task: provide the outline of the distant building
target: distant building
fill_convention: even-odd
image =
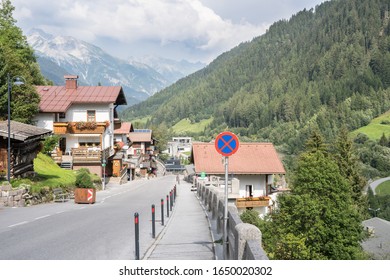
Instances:
[[[128,137],[130,141],[130,147],[128,151],[128,154],[133,155],[142,155],[154,150],[154,142],[152,136],[152,130],[148,129],[134,129],[134,131],[129,133]]]
[[[167,150],[163,151],[163,153],[170,155],[170,157],[178,159],[182,157],[187,159],[189,158],[188,154],[191,153],[192,147],[192,138],[190,137],[174,137],[173,136],[172,141],[168,141],[167,146]]]
[[[234,202],[239,210],[243,210],[247,208],[254,208],[262,214],[268,213],[276,200],[275,190],[276,184],[275,175],[285,175],[285,170],[272,143],[241,143],[236,153],[229,157],[229,172],[228,193],[230,202]],[[214,143],[194,143],[193,145],[191,158],[195,167],[195,172],[198,180],[206,180],[211,185],[224,188],[225,184],[224,179],[225,167],[222,161],[223,157],[216,151]]]

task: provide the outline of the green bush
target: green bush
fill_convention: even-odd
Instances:
[[[75,184],[77,188],[94,188],[94,187],[93,183],[89,174],[89,169],[88,172],[84,169],[80,169],[78,172],[78,174],[76,176],[76,180]]]

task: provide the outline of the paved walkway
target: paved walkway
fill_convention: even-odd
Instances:
[[[210,230],[210,225],[205,213],[194,192],[191,191],[191,184],[180,180],[181,184],[177,184],[177,193],[176,202],[173,209],[172,215],[169,219],[167,225],[157,238],[153,245],[148,250],[143,259],[148,260],[211,260],[215,259],[214,252],[214,245]]]

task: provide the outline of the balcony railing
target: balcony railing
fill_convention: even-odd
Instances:
[[[73,163],[85,163],[90,162],[88,163],[97,162],[101,162],[102,156],[102,151],[98,148],[73,148],[72,151],[72,155]]]
[[[106,128],[109,124],[108,122],[55,122],[53,125],[53,130],[54,134],[103,134]]]
[[[267,196],[263,197],[257,197],[237,198],[236,201],[236,207],[239,208],[249,208],[262,207],[266,207],[270,205],[270,200],[271,198]]]

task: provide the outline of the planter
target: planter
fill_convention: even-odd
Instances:
[[[74,199],[75,203],[93,204],[96,200],[96,189],[92,188],[76,188],[74,191]]]

